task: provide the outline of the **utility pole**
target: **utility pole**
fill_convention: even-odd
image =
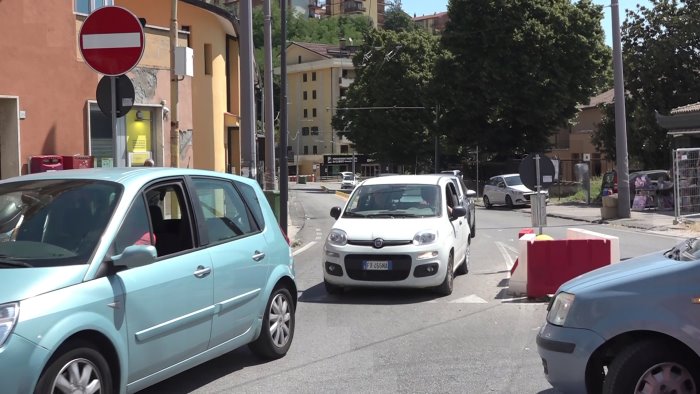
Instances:
[[[180,149],[179,126],[178,108],[179,88],[179,81],[175,71],[175,55],[178,37],[177,9],[179,0],[172,0],[171,7],[170,42],[170,73],[171,77],[170,90],[171,101],[170,118],[171,123],[170,134],[170,144],[171,166],[176,168],[180,166]]]
[[[241,31],[240,38],[241,98],[241,140],[242,170],[241,175],[256,179],[257,171],[256,146],[255,145],[256,136],[255,119],[255,99],[253,83],[254,78],[253,67],[253,63],[252,14],[252,0],[243,0],[239,2],[240,10],[240,23]]]
[[[287,24],[286,20],[287,16],[287,0],[281,0],[280,9],[281,7],[281,39],[282,45],[280,57],[281,64],[280,69],[281,78],[280,83],[280,185],[280,225],[286,235],[288,229],[288,171],[287,152],[288,140],[287,117],[287,71],[286,58],[287,36]]]
[[[272,56],[272,46],[271,9],[271,0],[264,0],[264,50],[265,56],[264,79],[264,106],[265,144],[265,179],[264,186],[266,190],[276,190],[275,182],[276,174],[275,162],[274,119],[274,110]]]
[[[618,0],[611,0],[611,4],[613,43],[614,88],[615,121],[616,135],[616,162],[618,182],[618,217],[623,218],[628,218],[631,216],[630,209],[630,200],[629,177],[626,123],[625,101],[623,71]]]

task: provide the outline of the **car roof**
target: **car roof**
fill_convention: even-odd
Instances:
[[[501,177],[505,177],[520,176],[520,174],[516,173],[510,173],[508,174],[502,174],[493,176],[492,178]]]
[[[126,186],[131,185],[141,185],[160,178],[180,176],[186,175],[193,176],[212,176],[233,179],[250,184],[254,183],[257,184],[254,180],[239,176],[215,171],[184,168],[160,167],[112,167],[106,168],[73,169],[38,173],[23,175],[2,180],[0,183],[5,183],[21,181],[38,180],[76,179],[117,182]]]
[[[427,174],[425,175],[394,175],[370,178],[364,181],[362,185],[373,185],[396,184],[415,184],[438,185],[441,179],[447,179],[451,175],[441,174]]]

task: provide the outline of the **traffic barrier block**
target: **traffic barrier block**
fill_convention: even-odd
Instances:
[[[527,246],[528,263],[527,270],[527,296],[536,298],[554,294],[563,283],[579,275],[610,264],[610,240],[602,239],[580,239],[570,240],[554,240],[546,242],[530,242]]]
[[[514,296],[525,296],[527,293],[528,252],[527,254],[528,244],[535,241],[536,234],[532,233],[525,233],[519,238],[518,245],[518,257],[511,270],[511,276],[509,279],[509,284],[508,291]]]
[[[618,237],[583,229],[577,228],[567,228],[567,239],[605,239],[611,241],[610,252],[610,263],[616,263],[620,261],[620,254],[619,239]]]
[[[523,235],[528,234],[533,234],[535,233],[533,228],[523,228],[525,229],[521,229],[518,234],[518,239],[522,238]]]

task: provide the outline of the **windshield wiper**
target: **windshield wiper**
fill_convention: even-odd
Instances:
[[[346,211],[343,215],[343,217],[366,217],[366,215],[354,212],[350,212]]]
[[[34,266],[24,261],[19,261],[6,258],[0,258],[0,267],[4,266],[5,267],[21,267],[30,268]]]

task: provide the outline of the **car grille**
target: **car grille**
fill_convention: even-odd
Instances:
[[[395,241],[389,240],[383,240],[382,247],[395,246],[411,245],[413,241],[411,240],[399,240]],[[348,245],[362,246],[366,246],[373,247],[374,243],[374,240],[348,240]]]
[[[397,281],[406,279],[409,275],[411,271],[412,261],[411,257],[407,255],[390,255],[368,254],[356,254],[345,256],[345,270],[349,277],[354,280],[373,281]],[[363,262],[367,260],[372,260],[391,261],[392,265],[391,270],[384,271],[372,270],[363,270]]]

